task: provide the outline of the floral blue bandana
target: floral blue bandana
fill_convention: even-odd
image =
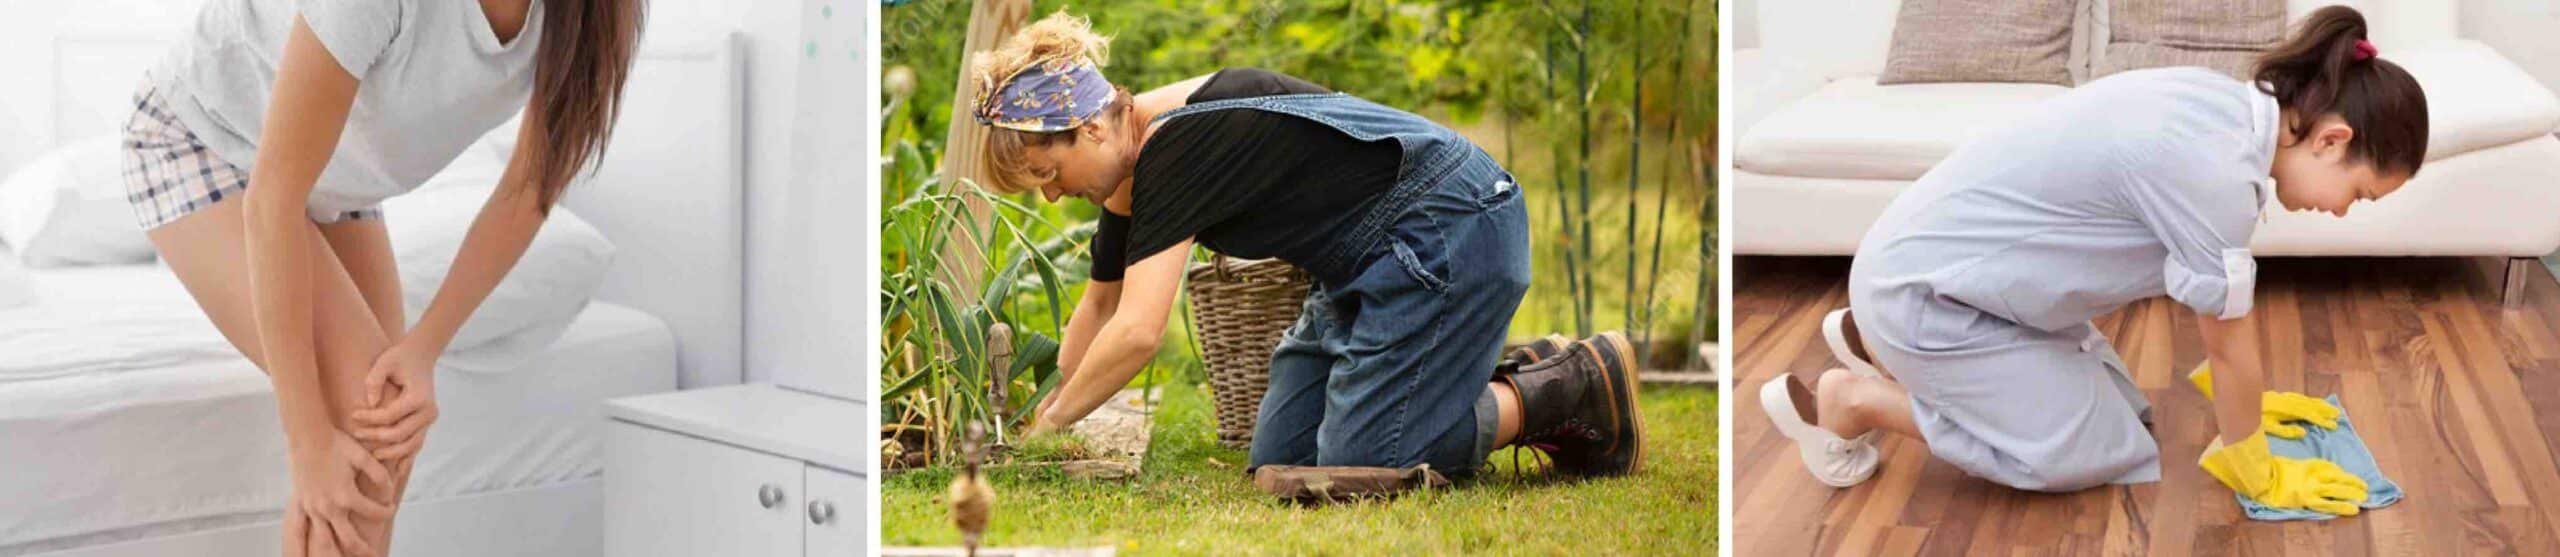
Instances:
[[[1062,57],[1029,65],[1001,82],[981,82],[977,96],[976,119],[983,124],[1029,132],[1056,132],[1072,129],[1090,120],[1112,100],[1116,91],[1090,60],[1082,57]]]

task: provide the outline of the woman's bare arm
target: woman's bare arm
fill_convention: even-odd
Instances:
[[[2257,431],[2261,423],[2261,395],[2266,389],[2254,313],[2236,319],[2224,320],[2210,314],[2196,314],[2212,370],[2212,386],[2217,395],[2213,400],[2215,420],[2222,441],[2226,444],[2236,443]]]
[[[1057,358],[1061,387],[1072,379],[1094,339],[1107,322],[1112,320],[1117,308],[1123,283],[1118,281],[1089,281],[1074,311],[1069,317]],[[1059,389],[1044,397],[1037,412],[1045,412],[1058,398]],[[1099,266],[1105,262],[1094,262]]]
[[[1056,402],[1035,420],[1035,431],[1061,429],[1087,416],[1135,378],[1159,347],[1189,256],[1192,240],[1187,239],[1129,266],[1125,274],[1118,305],[1109,321],[1101,326],[1077,367],[1077,372],[1056,391]]]
[[[334,428],[321,386],[314,342],[312,287],[313,252],[307,208],[309,194],[335,149],[357,91],[358,80],[339,65],[298,15],[291,26],[264,121],[243,207],[256,328],[289,444],[299,451],[324,447]]]
[[[540,105],[531,103],[526,109],[514,152],[499,184],[478,213],[456,255],[451,270],[405,342],[420,342],[419,346],[441,352],[461,326],[519,260],[547,217],[536,192],[534,165],[539,163],[540,152],[536,147],[549,140],[541,125]]]

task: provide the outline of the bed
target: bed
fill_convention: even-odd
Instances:
[[[615,255],[592,299],[550,344],[508,369],[439,369],[437,394],[443,414],[417,464],[395,536],[394,552],[416,555],[588,555],[600,553],[602,400],[739,381],[743,268],[743,202],[739,40],[731,33],[666,36],[643,44],[612,145],[591,181],[573,186],[563,203],[614,243]],[[221,340],[167,270],[151,264],[27,269],[19,273],[34,302],[0,310],[0,329],[57,350],[20,350],[19,358],[94,358],[51,375],[0,378],[0,555],[274,555],[277,518],[290,486],[269,381]],[[120,123],[139,71],[159,55],[163,39],[137,36],[68,36],[57,39],[55,138],[81,137]]]

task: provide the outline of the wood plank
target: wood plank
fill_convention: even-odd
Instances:
[[[2521,477],[2560,480],[2560,465],[2555,465],[2550,445],[2544,432],[2535,428],[2533,409],[2508,359],[2498,346],[2486,341],[2497,337],[2497,329],[2481,316],[2476,304],[2451,304],[2452,325],[2466,333],[2458,339],[2470,364],[2461,372],[2470,382],[2479,386],[2487,407],[2487,413],[2498,417],[2490,423],[2511,452],[2514,469]],[[2560,533],[2560,494],[2560,481],[2529,481],[2530,500],[2539,504],[2525,506],[2541,509],[2527,514],[2538,514],[2544,519],[2542,523],[2531,527],[2545,534]],[[2518,498],[2527,498],[2525,493],[2517,493]]]
[[[2164,299],[2144,300],[2092,321],[2115,342],[2140,388],[2153,400],[2163,458],[2163,481],[2065,494],[2027,494],[1967,476],[1908,439],[1882,445],[1884,464],[1874,481],[1835,491],[1806,477],[1790,443],[1772,432],[1755,404],[1758,385],[1783,373],[1813,374],[1836,365],[1817,336],[1820,316],[1845,302],[1846,259],[1741,257],[1735,263],[1735,391],[1746,403],[1736,408],[1733,450],[1737,555],[2047,555],[2186,553],[2346,555],[2560,554],[2560,402],[2560,363],[2560,281],[2534,272],[2520,308],[2502,309],[2491,285],[2471,276],[2479,261],[2422,258],[2262,260],[2259,324],[2272,385],[2319,395],[2337,393],[2380,464],[2409,495],[2395,506],[2326,522],[2259,523],[2244,519],[2228,491],[2191,464],[2214,432],[2209,404],[2182,379],[2204,357],[2191,310]]]
[[[2521,506],[2527,504],[2522,479],[2518,476],[2506,445],[2498,436],[2483,397],[2469,375],[2463,371],[2468,363],[2459,359],[2457,348],[2438,345],[2431,351],[2438,360],[2440,374],[2450,400],[2445,406],[2458,414],[2466,426],[2461,430],[2467,435],[2473,458],[2468,462],[2485,480],[2489,493],[2499,506]],[[2438,317],[2430,316],[2424,322],[2428,337],[2439,343],[2455,340],[2447,325],[2442,324]]]
[[[2397,470],[2413,470],[2403,456],[2405,454],[2391,420],[2371,418],[2387,415],[2387,407],[2379,404],[2365,405],[2347,401],[2366,401],[2381,400],[2383,393],[2380,381],[2374,374],[2345,374],[2342,379],[2341,406],[2376,457],[2377,465],[2386,472]],[[2417,536],[2403,512],[2373,512],[2361,515],[2365,542],[2374,555],[2418,555]],[[2404,479],[2408,474],[2394,476],[2394,482],[2402,483],[2406,494],[2408,486]],[[2369,417],[2358,420],[2359,415]]]

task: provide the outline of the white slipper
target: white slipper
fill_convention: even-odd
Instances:
[[[1851,371],[1869,377],[1882,377],[1881,372],[1871,363],[1860,358],[1851,350],[1844,331],[1843,320],[1851,310],[1844,308],[1833,311],[1826,315],[1821,326],[1821,332],[1832,354]]]
[[[1806,422],[1799,411],[1796,399],[1799,394],[1789,391],[1802,388],[1801,396],[1810,402],[1811,391],[1800,386],[1789,376],[1782,376],[1765,383],[1761,391],[1761,405],[1778,432],[1796,442],[1805,467],[1818,482],[1837,488],[1854,486],[1870,478],[1881,462],[1873,442],[1873,431],[1853,439],[1844,439],[1826,430]]]

